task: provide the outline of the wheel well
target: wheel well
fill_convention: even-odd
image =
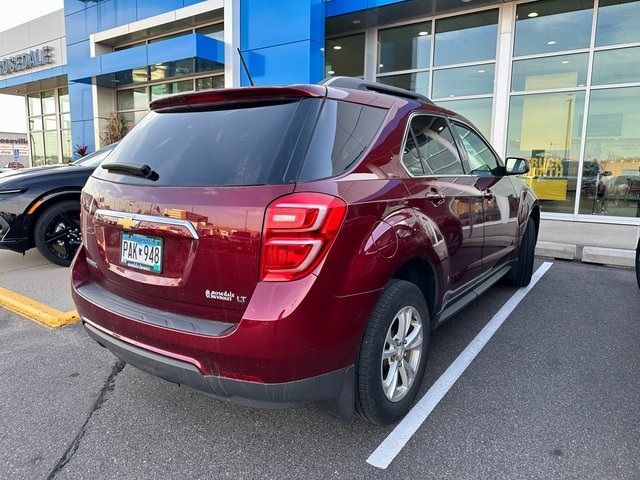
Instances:
[[[38,219],[42,214],[46,210],[53,205],[68,200],[73,200],[80,201],[80,191],[76,192],[70,192],[57,195],[44,201],[39,205],[34,213],[30,215],[29,228],[29,244],[30,248],[35,247],[34,230]]]
[[[534,222],[536,230],[536,239],[537,241],[540,225],[540,209],[538,205],[535,205],[532,210],[531,214],[531,218]]]
[[[435,269],[431,263],[425,257],[416,257],[405,263],[393,276],[393,278],[409,281],[419,287],[425,297],[432,319],[436,312],[437,304],[438,280]]]

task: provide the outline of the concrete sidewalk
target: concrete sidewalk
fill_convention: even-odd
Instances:
[[[625,267],[635,267],[635,250],[640,234],[640,225],[626,225],[556,220],[546,220],[542,219],[541,223],[536,255],[544,257],[568,260],[580,260],[584,262]]]

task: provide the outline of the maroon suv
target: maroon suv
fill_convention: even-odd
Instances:
[[[376,424],[396,421],[408,411],[418,392],[426,363],[431,331],[502,278],[519,287],[530,283],[540,213],[536,197],[516,176],[529,170],[525,159],[507,159],[506,166],[469,121],[411,92],[339,76],[320,85],[244,88],[192,93],[155,100],[148,115],[117,147],[86,184],[81,198],[83,242],[72,267],[73,297],[88,334],[127,363],[172,382],[246,405],[274,407],[322,401],[347,420],[356,412]]]

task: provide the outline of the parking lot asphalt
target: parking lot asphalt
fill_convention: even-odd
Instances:
[[[316,406],[280,411],[263,411],[233,405],[180,388],[125,365],[88,338],[78,323],[53,331],[0,308],[0,478],[112,479],[201,478],[595,478],[640,478],[640,295],[633,271],[586,264],[556,262],[506,320],[385,471],[366,464],[366,459],[395,427],[374,427],[358,419],[351,425],[345,425]],[[516,290],[499,284],[435,332],[421,394],[428,390]],[[32,279],[29,289],[36,285],[41,267],[48,281],[63,283],[43,286],[37,299],[66,309],[65,299],[51,297],[68,293],[68,269],[35,265],[30,273],[19,269],[0,272],[0,285],[7,287],[13,271]]]

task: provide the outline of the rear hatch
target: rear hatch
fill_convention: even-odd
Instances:
[[[231,90],[224,96],[218,93],[192,95],[187,105],[183,98],[167,99],[151,106],[156,108],[130,132],[88,182],[83,193],[84,241],[90,258],[98,268],[91,269],[94,280],[116,294],[163,310],[199,317],[230,321],[239,320],[257,283],[263,219],[267,205],[280,196],[293,192],[300,165],[296,160],[304,157],[317,114],[322,105],[323,87],[310,91],[283,88]]]

